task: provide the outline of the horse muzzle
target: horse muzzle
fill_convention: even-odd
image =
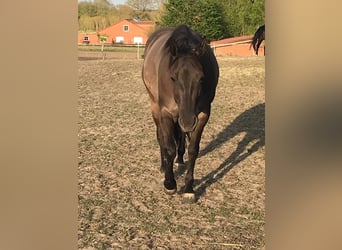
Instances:
[[[178,118],[178,122],[180,126],[183,131],[183,132],[187,133],[188,132],[192,132],[195,128],[197,124],[198,120],[196,116],[188,116],[190,117],[186,117],[185,119],[181,117]]]

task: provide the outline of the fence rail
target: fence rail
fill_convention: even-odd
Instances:
[[[104,59],[113,58],[116,56],[113,54],[121,54],[125,58],[135,58],[139,59],[143,58],[143,57],[145,46],[145,45],[138,44],[140,45],[127,45],[119,44],[121,45],[115,44],[82,44],[78,44],[78,50],[81,52],[90,53],[94,53],[98,55],[98,57],[102,57]]]
[[[228,46],[232,46],[240,44],[246,44],[251,43],[252,40],[245,40],[243,41],[236,42],[221,44],[212,44],[211,47],[214,48],[224,47]]]
[[[106,48],[135,48],[140,47],[138,48],[143,48],[146,46],[143,44],[121,44],[115,43],[117,44],[103,44],[103,46]],[[90,44],[78,43],[78,47],[80,48],[95,47],[102,47],[102,45],[102,44]]]

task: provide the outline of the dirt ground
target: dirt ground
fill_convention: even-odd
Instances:
[[[159,148],[156,138],[155,126],[150,113],[148,96],[141,78],[142,59],[137,60],[135,53],[107,53],[104,61],[100,52],[80,52],[78,64],[79,76],[78,88],[79,92],[79,152],[78,181],[79,216],[78,249],[253,249],[263,249],[265,245],[265,141],[264,133],[265,119],[265,80],[264,57],[218,57],[220,77],[210,119],[203,133],[199,157],[195,167],[195,189],[197,200],[195,204],[183,204],[181,194],[169,196],[163,192],[163,176],[159,171]],[[183,185],[185,169],[174,167],[179,190]]]

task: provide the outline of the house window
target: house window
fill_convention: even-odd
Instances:
[[[84,36],[83,39],[83,43],[88,44],[90,43],[89,37],[88,36]]]
[[[128,25],[124,25],[123,28],[124,32],[128,32],[129,30],[129,26]]]
[[[133,39],[133,43],[136,44],[142,44],[142,37],[134,37]]]
[[[117,35],[115,42],[118,43],[124,43],[124,37],[118,36]]]

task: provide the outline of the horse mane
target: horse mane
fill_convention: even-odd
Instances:
[[[187,26],[183,24],[175,28],[167,41],[165,45],[170,51],[172,55],[181,54],[186,54],[201,53],[203,52],[199,50],[201,46],[200,46],[203,40],[200,35],[191,30],[188,26]]]
[[[258,53],[258,50],[260,45],[263,39],[264,41],[265,37],[265,25],[263,25],[259,27],[255,33],[252,39],[251,46],[253,46],[254,51],[257,53]]]
[[[152,33],[150,37],[148,39],[145,45],[145,48],[149,47],[152,42],[153,44],[153,40],[154,41],[164,33],[170,31],[174,30],[173,29],[169,27],[163,27],[165,28],[160,28],[160,29]]]

